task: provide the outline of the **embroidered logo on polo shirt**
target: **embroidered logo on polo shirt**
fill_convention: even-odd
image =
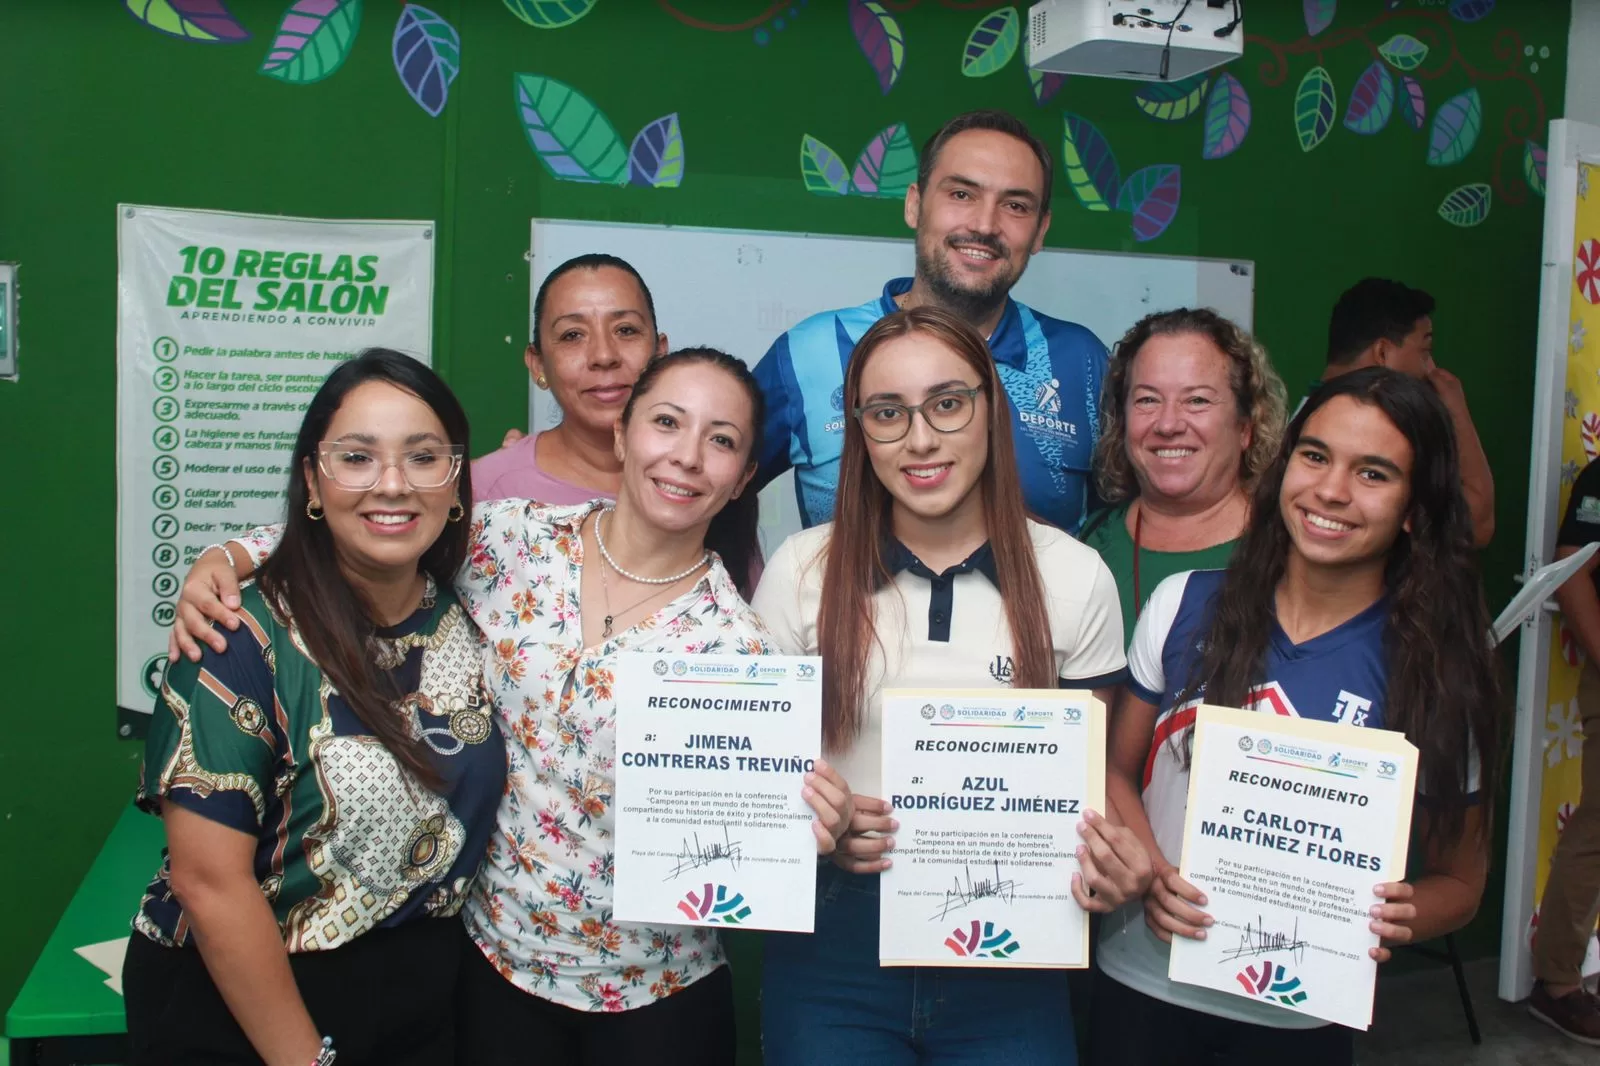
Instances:
[[[1048,382],[1039,386],[1035,395],[1035,405],[1038,411],[1048,415],[1056,415],[1060,413],[1059,379],[1053,378]]]
[[[1013,657],[1005,655],[996,655],[994,659],[989,666],[989,672],[992,678],[1003,684],[1009,684],[1013,681],[1014,669]]]
[[[1032,432],[1040,432],[1067,442],[1075,442],[1077,438],[1077,427],[1075,423],[1065,421],[1058,417],[1061,410],[1060,385],[1059,378],[1052,377],[1034,390],[1034,411],[1022,409],[1018,411],[1018,420]]]
[[[1600,498],[1585,496],[1578,503],[1575,513],[1576,520],[1587,524],[1600,524]]]

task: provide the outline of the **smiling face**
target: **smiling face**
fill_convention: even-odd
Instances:
[[[1043,168],[1027,144],[1009,135],[991,130],[967,130],[948,139],[939,151],[925,187],[911,186],[906,196],[905,221],[916,230],[916,271],[942,306],[968,320],[980,317],[999,305],[1022,275],[1030,257],[1041,249],[1050,218],[1042,209]]]
[[[728,501],[741,493],[754,473],[753,404],[743,385],[728,372],[705,362],[686,362],[663,370],[646,393],[636,399],[627,425],[618,422],[615,432],[616,456],[623,466],[621,492],[648,524],[668,534],[706,526]]]
[[[611,431],[642,368],[652,355],[665,351],[666,338],[656,333],[641,286],[628,272],[614,266],[572,269],[551,283],[545,295],[537,350],[530,346],[524,358],[531,373],[543,376],[563,412],[563,419],[593,433]]]
[[[441,450],[453,444],[435,411],[414,394],[384,381],[369,381],[349,391],[324,432],[324,441],[338,442],[338,449],[327,449],[303,471],[312,503],[322,507],[342,571],[355,582],[379,580],[416,572],[418,561],[440,535],[457,495],[455,476],[438,488],[419,490],[409,487],[404,471],[410,468],[414,480],[434,480],[459,469]],[[341,487],[339,480],[354,483],[384,462],[376,486],[363,491]]]
[[[914,332],[886,340],[871,352],[859,375],[859,403],[866,448],[875,475],[893,497],[895,508],[925,521],[948,519],[982,506],[981,492],[975,491],[988,459],[989,400],[982,392],[971,398],[954,390],[972,390],[984,385],[975,369],[952,348],[925,333]],[[961,403],[970,406],[971,420],[951,432],[939,432],[930,426],[927,414],[946,425],[959,423],[959,417],[950,417]],[[927,405],[922,413],[910,414],[882,409],[881,404]],[[883,444],[872,436],[888,436],[906,430],[899,440]],[[909,417],[909,424],[891,424]]]
[[[1342,394],[1333,398],[1310,415],[1289,460],[1279,494],[1280,512],[1290,534],[1293,550],[1310,564],[1332,567],[1351,567],[1383,561],[1402,532],[1409,529],[1410,485],[1414,455],[1410,442],[1379,408]]]
[[[1139,483],[1141,497],[1152,503],[1202,508],[1216,503],[1238,490],[1241,460],[1251,441],[1251,424],[1239,409],[1230,381],[1230,359],[1208,336],[1196,333],[1154,335],[1141,346],[1129,365],[1125,413],[1127,454]]]

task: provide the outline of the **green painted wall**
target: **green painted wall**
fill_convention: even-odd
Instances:
[[[0,537],[0,637],[8,683],[0,759],[0,905],[0,1004],[9,1000],[132,786],[139,751],[114,737],[113,657],[115,204],[121,201],[320,216],[436,218],[440,223],[436,359],[462,397],[484,443],[524,420],[528,218],[548,216],[902,236],[899,203],[861,197],[827,198],[805,191],[797,164],[802,134],[827,142],[849,163],[879,129],[903,121],[918,144],[949,114],[984,105],[1014,110],[1055,146],[1069,110],[1102,131],[1125,173],[1159,162],[1181,166],[1182,201],[1170,229],[1145,245],[1132,240],[1128,214],[1087,212],[1058,173],[1051,245],[1253,259],[1258,265],[1256,327],[1294,393],[1317,373],[1328,307],[1341,289],[1369,272],[1403,278],[1437,295],[1438,359],[1462,376],[1499,483],[1499,536],[1484,560],[1492,601],[1503,602],[1521,558],[1542,207],[1522,178],[1523,143],[1561,110],[1568,3],[1507,4],[1474,25],[1451,20],[1442,0],[1344,0],[1331,26],[1308,39],[1299,3],[1251,3],[1247,54],[1230,69],[1251,97],[1255,117],[1242,147],[1222,160],[1202,160],[1202,118],[1159,123],[1135,107],[1133,84],[1072,78],[1046,106],[1036,105],[1019,59],[985,79],[962,77],[959,62],[967,35],[992,2],[885,0],[906,38],[904,68],[886,96],[853,39],[846,0],[770,5],[764,0],[603,0],[570,27],[541,31],[519,22],[496,0],[438,0],[431,6],[460,30],[464,65],[441,118],[430,118],[401,89],[389,53],[399,0],[368,0],[352,53],[335,75],[314,85],[287,85],[256,73],[288,0],[226,0],[251,40],[207,45],[156,34],[113,4],[12,0],[0,6],[0,134],[0,258],[21,261],[21,382],[0,384],[0,453],[10,456]],[[684,133],[687,174],[680,189],[595,187],[554,180],[529,148],[512,101],[513,73],[546,74],[576,87],[609,117],[625,143],[648,121],[676,111]],[[1476,85],[1482,99],[1482,133],[1463,161],[1427,166],[1427,138],[1395,116],[1376,136],[1356,136],[1341,125],[1352,89],[1381,44],[1402,31],[1430,46],[1417,76],[1429,109]],[[1310,152],[1297,143],[1292,103],[1302,75],[1320,62],[1331,75],[1339,104],[1331,134]],[[1479,181],[1494,186],[1489,218],[1468,230],[1446,224],[1435,211],[1452,188]],[[1494,946],[1499,874],[1470,942],[1480,953]]]

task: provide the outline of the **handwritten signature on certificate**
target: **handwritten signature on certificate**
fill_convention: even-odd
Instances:
[[[979,899],[996,898],[1008,903],[1014,900],[1019,883],[1014,880],[1003,878],[997,859],[993,864],[994,874],[993,878],[985,877],[973,881],[971,865],[964,865],[964,885],[961,878],[952,877],[953,887],[946,890],[944,900],[935,914],[928,920],[941,921],[951,912],[962,908]]]
[[[716,861],[725,860],[736,870],[743,856],[741,842],[731,840],[726,823],[722,828],[724,838],[722,842],[701,843],[697,832],[690,837],[683,838],[681,846],[675,857],[678,861],[664,880],[671,881],[684,872],[707,866]]]
[[[1224,952],[1219,963],[1229,963],[1241,958],[1286,951],[1292,953],[1297,962],[1302,961],[1305,950],[1310,944],[1298,936],[1298,917],[1289,933],[1269,931],[1264,928],[1264,919],[1258,914],[1255,924],[1247,923],[1240,935],[1239,946]]]

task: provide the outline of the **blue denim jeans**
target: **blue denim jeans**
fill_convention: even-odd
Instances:
[[[765,939],[762,993],[762,1041],[765,1066],[900,1066],[1004,1063],[1008,1066],[1077,1066],[1066,970],[985,970],[927,967],[879,968],[879,877],[851,875],[828,862],[819,866],[814,934],[768,933]]]

